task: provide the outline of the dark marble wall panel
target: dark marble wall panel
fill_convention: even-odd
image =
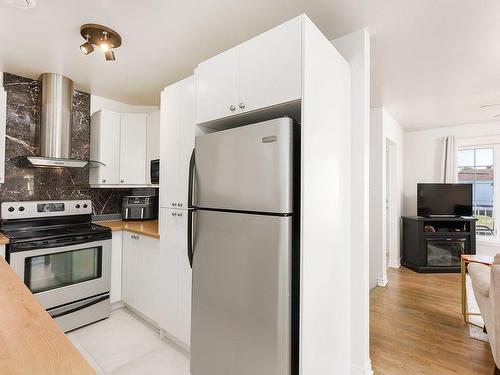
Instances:
[[[4,72],[4,87],[7,92],[6,156],[6,168],[5,183],[0,186],[0,201],[11,201],[61,199],[92,199],[95,214],[110,214],[120,212],[121,199],[125,195],[131,194],[129,189],[91,189],[88,182],[88,169],[76,169],[72,168],[56,169],[30,168],[22,167],[14,159],[19,156],[32,155],[39,155],[38,134],[40,124],[41,102],[41,82],[10,74]],[[90,151],[90,94],[73,91],[72,157],[78,159],[88,159]]]

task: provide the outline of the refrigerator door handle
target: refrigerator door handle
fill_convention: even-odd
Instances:
[[[194,209],[189,209],[187,213],[188,217],[187,218],[187,254],[190,266],[192,269],[193,263],[193,234],[192,236],[193,230],[193,219]]]
[[[192,198],[193,194],[194,172],[195,168],[195,149],[193,149],[190,160],[189,164],[188,183],[188,209],[187,216],[188,214],[187,223],[187,253],[190,266],[192,269],[193,261],[193,214],[195,210],[193,206]]]
[[[194,188],[193,186],[194,180],[195,160],[195,149],[193,149],[192,152],[190,159],[189,165],[188,180],[188,209],[193,208],[193,192]]]

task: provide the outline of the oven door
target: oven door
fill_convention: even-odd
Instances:
[[[20,277],[43,306],[48,309],[93,297],[110,291],[111,255],[111,239],[97,241],[65,246],[28,250],[10,253],[10,265]]]

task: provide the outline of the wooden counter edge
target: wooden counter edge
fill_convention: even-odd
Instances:
[[[2,345],[0,349],[0,357],[2,361],[0,368],[0,374],[40,374],[63,375],[95,375],[94,371],[82,355],[66,336],[34,296],[5,261],[0,257],[0,341]]]
[[[95,224],[108,227],[113,231],[125,231],[146,236],[153,238],[159,239],[160,237],[158,230],[158,220],[144,221],[132,221],[114,220],[112,221],[98,221],[94,222]]]

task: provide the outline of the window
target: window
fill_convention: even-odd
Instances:
[[[484,146],[480,147],[471,147],[463,148],[458,151],[458,179],[459,183],[473,183],[473,206],[474,216],[478,219],[476,226],[478,235],[496,235],[495,216],[495,179],[494,172],[495,146]]]

